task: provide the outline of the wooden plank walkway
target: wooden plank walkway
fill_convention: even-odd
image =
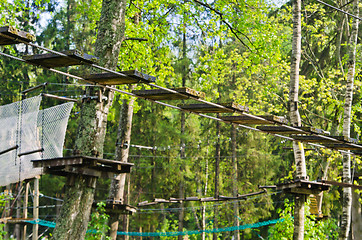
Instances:
[[[10,45],[22,43],[18,40],[21,40],[27,42],[31,42],[36,40],[35,36],[29,33],[15,28],[10,26],[6,26],[4,27],[0,27],[0,45]]]
[[[29,62],[34,64],[43,66],[47,68],[64,67],[76,65],[78,65],[93,64],[98,58],[94,56],[83,53],[77,50],[69,50],[65,51],[60,52],[67,55],[68,56],[62,56],[55,54],[51,53],[32,55],[27,55],[23,57],[23,59]]]
[[[289,127],[283,126],[257,126],[257,129],[261,130],[265,132],[276,134],[325,134],[327,133],[323,130],[312,127],[292,127],[301,131],[290,129]]]
[[[278,116],[270,115],[259,115],[255,116],[263,119],[257,119],[250,116],[242,115],[238,116],[221,116],[220,118],[225,121],[228,121],[234,123],[248,125],[265,125],[282,124],[286,124],[289,122],[286,118]]]
[[[127,84],[144,83],[142,82],[148,83],[156,81],[156,77],[142,73],[136,70],[128,70],[130,71],[125,71],[119,72],[126,75],[128,75],[124,77],[116,74],[107,72],[105,73],[97,73],[89,75],[82,77],[86,80],[94,82],[103,85],[118,85]]]
[[[250,108],[234,103],[235,102],[232,102],[228,103],[216,103],[222,106],[226,107],[226,110],[225,108],[217,107],[213,105],[201,103],[197,104],[179,105],[180,108],[193,112],[200,113],[232,113],[236,111],[243,112],[248,112]]]
[[[148,99],[157,100],[182,100],[187,99],[190,97],[199,98],[203,98],[205,97],[205,93],[186,87],[172,89],[170,89],[176,91],[185,95],[187,96],[184,96],[161,89],[143,90],[138,90],[131,92],[137,95]]]

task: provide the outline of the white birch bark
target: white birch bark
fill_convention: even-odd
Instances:
[[[359,20],[354,17],[352,21],[352,26],[351,35],[349,41],[349,53],[347,80],[347,84],[346,88],[344,109],[343,126],[343,136],[350,137],[351,114],[353,95],[353,91],[355,70],[356,48],[358,32],[358,28]],[[351,222],[352,189],[350,188],[343,188],[343,203],[342,216],[341,221],[340,234],[339,238],[347,240],[349,235]],[[343,154],[343,174],[342,181],[346,183],[351,183],[351,173],[350,154]],[[355,0],[353,7],[353,14],[359,15],[359,6],[358,8],[359,1]]]
[[[289,99],[290,109],[289,107],[290,114],[290,118],[293,126],[301,126],[301,120],[298,108],[299,77],[299,70],[301,55],[301,0],[295,0],[293,3],[293,32],[292,51],[291,62],[290,85]],[[300,240],[304,239],[304,212],[306,195],[299,195],[295,195],[294,223],[294,229],[293,240]],[[307,179],[304,150],[302,143],[298,142],[293,142],[293,147],[296,169],[296,179]]]

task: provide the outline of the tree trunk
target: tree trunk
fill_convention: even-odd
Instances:
[[[354,77],[355,73],[356,51],[357,39],[358,33],[358,29],[359,19],[353,18],[352,28],[351,35],[349,41],[349,53],[347,80],[344,109],[343,126],[343,136],[350,137],[351,113],[353,95]],[[343,188],[343,204],[341,225],[340,232],[340,239],[348,239],[349,234],[350,230],[351,218],[352,192],[351,188]],[[346,183],[351,183],[351,177],[350,154],[343,154],[343,174],[342,181]],[[354,9],[352,14],[359,15],[359,6],[358,8],[359,1],[355,0],[353,7]]]
[[[75,176],[70,176],[67,181],[67,188],[63,205],[53,235],[54,239],[60,239],[64,240],[71,239],[84,239],[88,223],[94,196],[96,181],[96,177],[77,175]],[[92,96],[97,95],[98,99],[85,98],[82,103],[80,121],[79,121],[77,138],[75,142],[74,154],[98,157],[103,157],[103,147],[106,130],[107,117],[109,109],[112,103],[114,94],[112,91],[90,87],[86,89],[86,96]],[[101,15],[98,27],[98,34],[95,46],[95,55],[100,58],[100,65],[113,70],[116,69],[121,44],[124,38],[126,0],[105,0],[102,4],[102,8]]]
[[[135,99],[131,98],[129,101],[123,100],[120,117],[117,136],[116,153],[116,160],[123,162],[128,162],[129,149],[130,145],[133,113],[133,108]],[[116,201],[119,201],[124,204],[124,193],[126,181],[126,174],[120,174],[116,178],[112,179],[110,191],[109,195],[109,199]],[[110,213],[109,223],[110,229],[110,235],[111,239],[115,240],[117,238],[117,234],[119,223],[120,217],[121,215],[117,213]],[[134,86],[130,86],[130,90],[132,90]],[[125,240],[129,236],[124,236]]]
[[[237,168],[236,149],[236,128],[234,124],[232,124],[231,135],[232,154],[232,158],[233,174],[232,172],[233,196],[237,198],[238,193],[237,176]],[[239,204],[236,200],[233,205],[234,215],[234,222],[233,226],[235,226],[239,227],[240,223],[239,218]],[[234,239],[236,240],[240,240],[240,235],[239,230],[235,230],[234,233]]]
[[[362,212],[361,203],[359,202],[360,194],[359,194],[354,191],[352,193],[352,239],[355,240],[359,240],[362,235]]]
[[[293,3],[293,35],[292,48],[290,81],[289,104],[290,118],[293,126],[301,126],[301,120],[298,108],[299,79],[299,70],[301,55],[301,0],[295,0]],[[304,239],[304,218],[305,195],[299,195],[295,195],[294,223],[294,229],[293,240],[300,240]],[[296,167],[296,179],[307,179],[305,160],[304,150],[303,143],[293,141],[293,145],[294,155]]]
[[[220,169],[219,171],[220,157],[220,123],[218,120],[216,123],[216,133],[217,139],[215,151],[215,180],[214,197],[217,198],[218,198],[219,194],[219,175]],[[219,214],[218,207],[216,204],[214,207],[214,221],[213,225],[214,229],[218,228],[218,216]],[[217,237],[218,233],[214,231],[213,236],[213,240],[217,240],[218,239]],[[217,114],[217,117],[219,117],[219,114]]]

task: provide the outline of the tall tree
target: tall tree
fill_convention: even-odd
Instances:
[[[72,176],[68,179],[68,186],[63,205],[57,220],[57,225],[54,231],[54,239],[83,239],[87,229],[89,218],[95,190],[96,178],[78,175]],[[107,118],[108,112],[113,100],[114,92],[103,89],[99,91],[89,86],[86,90],[86,96],[98,95],[98,99],[85,98],[82,103],[81,116],[78,128],[78,133],[74,149],[74,154],[99,157],[103,157],[103,147],[106,130]],[[126,0],[110,0],[102,2],[102,10],[98,28],[97,40],[95,46],[95,55],[100,58],[100,64],[105,67],[111,69],[116,69],[121,44],[124,38]],[[107,97],[105,101],[103,95]]]
[[[352,23],[352,29],[348,45],[349,49],[348,56],[348,63],[347,84],[346,88],[344,108],[343,127],[343,136],[349,138],[351,131],[351,120],[352,108],[353,92],[355,71],[356,59],[356,51],[358,32],[358,27],[359,21],[357,18],[353,18]],[[352,194],[351,188],[343,188],[343,201],[342,208],[343,206],[342,215],[340,233],[340,239],[347,240],[350,232],[351,216]],[[343,153],[343,174],[342,181],[346,183],[351,183],[351,155],[348,153]],[[359,14],[359,1],[355,0],[353,7],[353,12],[357,17]]]
[[[294,0],[293,5],[293,36],[292,45],[291,68],[290,78],[289,101],[289,106],[290,116],[291,122],[293,126],[301,126],[301,120],[298,108],[299,80],[299,71],[301,55],[301,0]],[[306,195],[300,194],[296,194],[295,197],[294,220],[294,229],[293,240],[300,240],[304,239],[304,215]],[[293,147],[296,169],[296,179],[307,179],[306,167],[305,160],[304,149],[302,143],[293,141]]]

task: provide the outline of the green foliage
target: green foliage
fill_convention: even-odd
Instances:
[[[109,217],[110,216],[105,213],[105,203],[103,202],[99,202],[98,204],[97,202],[97,207],[96,211],[91,214],[91,219],[88,225],[88,230],[85,237],[86,240],[94,240],[103,239],[108,240],[111,238],[106,236],[107,233],[110,228],[107,224]]]
[[[337,222],[338,221],[334,219],[318,220],[314,216],[310,214],[309,209],[309,203],[306,203],[305,218],[304,228],[305,226],[304,235],[304,239],[338,239]],[[277,211],[279,215],[284,221],[277,223],[273,227],[269,228],[269,240],[287,240],[293,238],[294,226],[294,220],[292,216],[294,211],[294,203],[290,203],[287,198],[284,203],[284,209],[278,209]]]

